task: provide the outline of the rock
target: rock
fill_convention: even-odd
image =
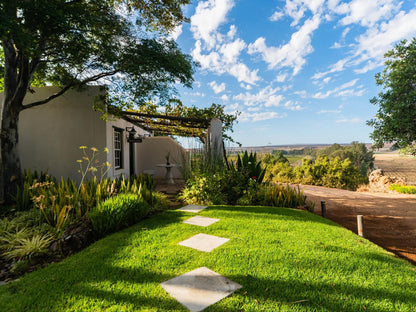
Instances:
[[[376,170],[372,171],[369,176],[369,188],[371,191],[382,192],[389,192],[389,186],[392,184],[405,184],[405,179],[401,178],[392,177],[386,176],[385,177],[384,172],[381,168]]]

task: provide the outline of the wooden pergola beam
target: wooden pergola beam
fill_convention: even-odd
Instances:
[[[181,117],[177,116],[173,116],[158,114],[152,114],[142,113],[136,112],[122,111],[122,115],[133,116],[143,117],[150,118],[155,118],[162,119],[173,120],[192,123],[198,123],[206,125],[207,128],[208,126],[210,121],[206,119],[195,118]]]

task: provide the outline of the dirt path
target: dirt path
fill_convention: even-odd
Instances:
[[[313,186],[301,186],[308,198],[315,202],[315,213],[321,215],[321,201],[326,201],[327,218],[339,224],[356,233],[357,233],[357,215],[363,215],[364,219],[365,235],[367,239],[392,252],[416,265],[416,195],[411,195],[356,192]]]

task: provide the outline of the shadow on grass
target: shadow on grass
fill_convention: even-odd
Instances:
[[[244,310],[246,305],[258,306],[260,311],[265,307],[270,308],[270,304],[274,308],[285,305],[301,308],[300,311],[347,311],[351,312],[356,311],[375,311],[379,312],[398,311],[416,311],[416,297],[410,292],[405,292],[392,288],[387,290],[380,288],[376,285],[365,286],[355,285],[347,283],[334,284],[330,282],[307,282],[296,280],[288,280],[260,278],[249,275],[231,275],[227,277],[243,286],[244,287],[233,295],[238,296],[236,306],[230,308],[220,303],[216,306],[209,307],[206,311],[224,311],[228,312]]]
[[[150,230],[161,228],[180,222],[187,213],[176,211],[169,211],[155,217],[149,218],[132,227],[108,237],[92,245],[84,251],[58,264],[34,273],[20,282],[13,283],[0,290],[0,301],[5,300],[4,305],[5,311],[46,311],[110,309],[114,304],[134,311],[152,309],[159,311],[187,310],[174,300],[158,285],[176,276],[157,270],[146,270],[142,268],[120,267],[114,265],[110,256],[123,251],[130,246],[134,235]],[[409,289],[416,289],[416,282],[407,286],[408,291],[393,284],[388,288],[377,285],[368,285],[364,279],[362,286],[348,282],[334,284],[327,280],[318,282],[300,277],[289,280],[284,277],[268,278],[244,274],[228,274],[229,279],[240,284],[244,287],[229,298],[206,309],[206,311],[221,311],[230,312],[251,309],[252,311],[261,310],[279,311],[281,306],[312,311],[363,311],[363,305],[369,311],[377,311],[381,312],[405,310],[399,306],[416,307],[416,296]],[[319,222],[329,225],[336,225],[329,221],[303,211],[281,208],[255,207],[228,207],[218,206],[206,210],[225,211],[238,211],[242,213],[258,212],[261,219],[272,215],[305,222],[305,214],[308,221]],[[315,247],[339,254],[352,253],[352,257],[387,263],[392,266],[397,265],[397,261],[390,257],[371,252],[355,252],[343,247],[328,245]],[[311,267],[322,267],[318,259],[306,259]],[[141,284],[149,284],[144,289],[137,286]],[[6,299],[15,299],[8,303]],[[108,261],[102,257],[109,256]]]
[[[103,306],[108,307],[112,304],[132,304],[135,310],[143,306],[158,308],[164,306],[178,308],[177,300],[167,298],[162,300],[158,296],[157,300],[148,294],[131,294],[127,292],[111,291],[101,289],[90,285],[100,285],[100,283],[109,283],[113,285],[122,282],[130,284],[160,283],[175,276],[167,274],[138,269],[122,268],[112,265],[106,258],[119,253],[127,247],[131,246],[132,236],[145,231],[166,227],[180,221],[184,214],[167,211],[156,216],[145,219],[133,226],[108,236],[94,243],[82,251],[58,263],[24,276],[21,280],[6,285],[0,288],[0,311],[41,311],[84,310],[78,307],[78,300],[81,304],[85,297],[92,298],[91,302],[97,303],[97,300],[104,302]],[[73,302],[68,307],[64,302]]]

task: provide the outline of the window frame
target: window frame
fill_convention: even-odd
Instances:
[[[113,154],[114,160],[113,158],[114,165],[114,169],[116,170],[123,169],[124,161],[124,150],[123,137],[124,129],[113,126]]]

